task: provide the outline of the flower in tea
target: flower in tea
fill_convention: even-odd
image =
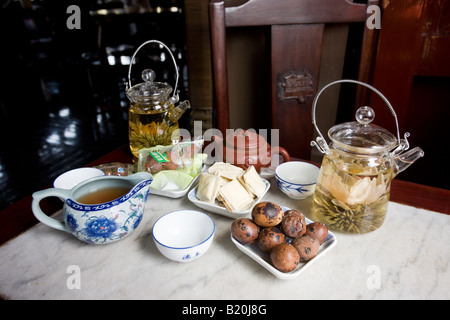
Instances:
[[[344,180],[336,171],[329,170],[324,180],[323,185],[333,196],[334,198],[343,202],[349,205],[364,204],[372,203],[381,197],[386,191],[386,183],[384,180],[382,175],[379,175],[380,179],[368,176],[364,177],[360,177],[346,174]]]
[[[366,204],[371,203],[377,200],[384,194],[386,190],[386,186],[384,183],[377,185],[377,179],[368,177],[366,177],[357,181],[350,189],[347,199],[346,203],[351,205],[356,204]]]
[[[366,158],[356,160],[352,158],[342,159],[337,156],[330,159],[329,155],[325,155],[323,161],[316,188],[314,203],[315,212],[320,221],[326,224],[329,228],[343,232],[358,233],[364,233],[373,231],[382,225],[385,219],[390,192],[390,180],[392,176],[392,169],[381,164],[377,165],[378,162],[369,163]]]

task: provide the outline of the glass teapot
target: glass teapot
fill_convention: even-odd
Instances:
[[[397,117],[394,110],[388,100],[375,88],[365,83],[353,80],[338,80],[327,85],[319,91],[313,102],[312,117],[313,123],[318,133],[316,140],[311,142],[311,146],[315,146],[324,154],[314,196],[313,204],[316,217],[332,230],[351,233],[367,233],[375,230],[383,224],[386,215],[390,193],[390,184],[393,178],[425,154],[419,146],[404,153],[409,147],[407,139],[410,133],[405,133],[404,139],[400,139]],[[356,113],[356,121],[336,125],[329,129],[328,134],[332,144],[329,146],[317,126],[315,116],[317,100],[322,92],[330,86],[347,81],[367,87],[379,95],[387,105],[395,119],[397,130],[397,137],[385,129],[375,125],[371,124],[375,116],[374,110],[367,106],[360,107]]]
[[[190,108],[190,104],[187,100],[174,107],[179,99],[177,88],[179,74],[176,62],[171,52],[167,46],[161,42],[156,40],[150,40],[143,43],[135,52],[131,60],[128,73],[127,96],[130,100],[129,119],[129,140],[131,152],[135,158],[139,158],[139,150],[143,148],[147,148],[159,145],[169,145],[180,138],[178,121],[185,111]],[[170,55],[175,66],[176,74],[175,88],[172,97],[168,96],[172,93],[172,88],[169,84],[160,82],[154,82],[156,75],[154,71],[150,69],[143,70],[141,75],[144,82],[131,86],[131,68],[136,55],[141,48],[148,43],[157,43],[166,48]]]

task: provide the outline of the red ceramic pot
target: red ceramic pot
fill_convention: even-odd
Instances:
[[[252,164],[259,173],[262,167],[268,167],[271,165],[272,155],[279,154],[284,158],[284,162],[290,161],[290,157],[287,151],[283,148],[278,146],[272,147],[267,142],[265,138],[255,132],[248,130],[243,130],[239,129],[230,133],[226,136],[225,140],[218,136],[213,137],[214,141],[218,146],[215,151],[222,151],[222,157],[223,161],[237,166],[246,169]]]

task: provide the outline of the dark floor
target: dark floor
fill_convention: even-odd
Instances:
[[[52,112],[46,114],[29,117],[26,114],[2,118],[0,128],[1,151],[0,158],[0,209],[10,205],[21,198],[50,184],[57,175],[69,169],[82,166],[125,143],[127,139],[127,123],[125,119],[126,113],[107,113],[105,118],[99,115],[96,120],[91,114],[85,112],[80,105],[67,104],[56,106]],[[18,131],[24,135],[17,135]]]
[[[16,0],[0,8],[0,81],[0,210],[36,191],[49,186],[58,175],[67,170],[85,165],[128,142],[128,100],[125,94],[125,85],[130,57],[139,45],[148,39],[159,39],[166,43],[176,55],[180,68],[184,65],[184,43],[182,38],[161,33],[161,20],[181,23],[180,14],[172,13],[170,17],[155,14],[104,16],[89,25],[82,24],[82,34],[66,32],[63,41],[49,24],[48,4],[53,1],[41,1],[39,6],[25,11]],[[146,66],[137,63],[133,68],[140,69],[150,67],[157,70],[157,80],[171,82],[171,64],[163,63],[161,50],[152,48],[139,55],[142,61],[146,60]],[[99,22],[102,24],[102,45],[93,49],[86,36],[97,34]],[[181,72],[180,87],[180,96],[186,95],[186,82],[185,73]],[[132,30],[133,35],[119,35],[124,30]],[[179,42],[168,42],[165,37]],[[140,30],[139,20],[144,25]],[[133,84],[140,81],[133,78]],[[64,4],[58,7],[64,9]]]

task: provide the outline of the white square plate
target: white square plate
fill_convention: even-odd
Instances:
[[[240,243],[231,235],[231,239],[238,248],[240,250],[258,263],[270,272],[277,277],[281,279],[291,279],[296,277],[323,256],[337,244],[337,240],[334,234],[330,231],[328,231],[328,235],[326,240],[324,242],[320,247],[318,254],[312,259],[308,261],[301,261],[295,270],[285,273],[280,271],[274,267],[271,263],[269,254],[264,252],[260,250],[256,243],[248,245],[244,245]],[[313,221],[305,217],[306,223],[309,224],[313,222]],[[291,210],[288,208],[282,207],[284,211]]]

